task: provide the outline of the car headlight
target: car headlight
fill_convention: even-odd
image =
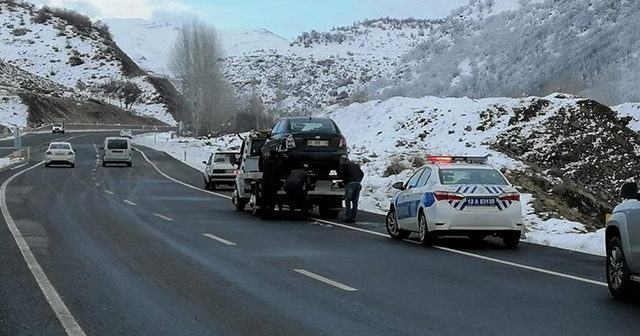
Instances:
[[[67,151],[67,155],[72,155],[70,156],[74,155],[74,152],[73,151],[69,151],[68,153]]]
[[[52,155],[52,152],[50,151],[45,152],[46,155]]]

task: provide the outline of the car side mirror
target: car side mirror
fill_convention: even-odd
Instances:
[[[620,193],[620,197],[623,199],[637,199],[638,193],[638,188],[637,183],[633,182],[626,182],[621,186]]]
[[[394,182],[396,183],[392,184],[392,188],[400,190],[405,190],[404,183],[402,182]]]
[[[202,161],[202,163],[206,165],[207,163],[207,161]]]

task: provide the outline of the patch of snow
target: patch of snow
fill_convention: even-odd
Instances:
[[[1,157],[0,158],[0,168],[3,168],[11,165],[15,163],[20,161],[22,159],[17,158]]]
[[[0,125],[14,127],[26,127],[27,124],[28,108],[22,101],[18,96],[12,95],[8,95],[0,89]]]
[[[628,126],[632,129],[636,131],[640,131],[640,103],[626,103],[622,104],[611,107],[614,111],[618,112],[619,115],[623,117],[631,117],[631,120]]]

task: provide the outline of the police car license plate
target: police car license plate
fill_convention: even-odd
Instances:
[[[467,206],[495,206],[497,201],[495,198],[467,198],[466,203]]]
[[[318,147],[329,146],[329,141],[327,140],[308,140],[307,143],[308,146],[314,146]]]

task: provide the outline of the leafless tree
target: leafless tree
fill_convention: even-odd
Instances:
[[[226,128],[236,112],[237,104],[233,89],[224,76],[222,48],[214,28],[195,20],[190,23],[183,25],[181,31],[173,45],[169,57],[169,68],[179,81],[182,93],[191,104],[191,118],[190,122],[195,132],[199,134],[203,133],[218,132]]]

